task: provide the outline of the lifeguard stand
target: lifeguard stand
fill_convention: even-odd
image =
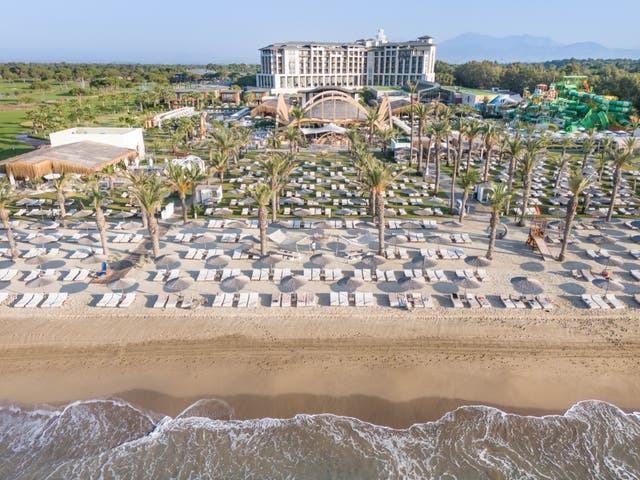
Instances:
[[[546,218],[536,216],[531,221],[529,234],[526,241],[527,245],[531,246],[534,251],[538,251],[544,260],[552,257],[545,240],[547,226],[548,222]]]

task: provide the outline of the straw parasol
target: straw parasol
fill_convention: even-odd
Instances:
[[[372,267],[376,267],[385,263],[386,262],[386,258],[382,256],[375,254],[370,254],[363,256],[361,260],[364,264],[369,266]]]
[[[181,292],[185,290],[193,285],[194,281],[191,277],[180,277],[169,281],[166,283],[164,289],[171,292]]]
[[[218,268],[222,268],[228,265],[232,260],[228,255],[222,254],[223,255],[218,255],[207,258],[205,262],[207,266]]]
[[[155,259],[155,265],[159,268],[171,269],[178,268],[181,264],[180,260],[176,255],[172,254],[167,254],[163,256]]]
[[[604,278],[598,278],[593,280],[593,284],[600,288],[604,289],[606,294],[610,291],[624,291],[624,285],[616,281],[610,279]]]
[[[45,277],[41,276],[35,278],[27,283],[27,286],[31,288],[41,288],[49,285],[55,282],[54,278],[49,276]]]
[[[280,283],[280,287],[282,291],[287,292],[292,292],[297,290],[301,288],[307,284],[307,280],[303,277],[296,275],[288,275],[283,277]]]
[[[192,240],[192,243],[195,244],[201,245],[205,245],[205,249],[208,244],[215,243],[216,241],[216,236],[213,234],[208,232],[199,236]]]
[[[419,209],[415,209],[413,213],[416,215],[421,216],[429,216],[433,215],[433,210],[424,208],[417,208]]]
[[[138,222],[130,221],[122,224],[118,227],[122,230],[133,230],[140,229],[142,228],[142,224]]]
[[[456,220],[452,220],[444,222],[443,221],[443,225],[453,228],[458,228],[463,227],[463,224]]]
[[[541,293],[544,289],[542,283],[538,280],[533,278],[527,277],[521,277],[513,279],[514,286],[523,293]]]
[[[310,210],[302,208],[301,208],[293,210],[293,214],[294,216],[301,217],[309,216],[311,214]]]
[[[259,263],[270,268],[271,268],[282,261],[283,260],[283,256],[278,254],[273,253],[269,253],[258,260]]]
[[[320,253],[313,255],[309,258],[310,262],[316,265],[323,267],[333,264],[337,262],[337,258],[333,255],[328,253]]]
[[[460,278],[455,280],[454,282],[459,288],[463,288],[465,290],[465,294],[467,289],[475,289],[480,287],[481,285],[479,281],[477,280],[478,279],[465,277],[466,278]]]
[[[49,243],[57,242],[58,241],[58,237],[51,235],[46,234],[48,235],[38,235],[34,237],[29,240],[29,243],[35,245],[43,245]]]
[[[89,221],[83,221],[74,225],[73,228],[79,230],[97,229],[95,222]]]
[[[91,246],[101,241],[95,237],[91,235],[87,235],[87,236],[80,238],[76,243],[80,244],[81,245]]]
[[[233,219],[235,220],[230,220],[226,222],[225,223],[225,228],[230,228],[245,229],[249,228],[249,225],[245,222],[241,220],[237,220]]]
[[[349,292],[353,292],[364,285],[364,281],[355,277],[345,277],[337,281],[336,285],[342,290]]]
[[[41,265],[46,262],[51,260],[55,257],[47,253],[43,253],[29,258],[25,260],[25,263],[29,265]]]
[[[220,285],[223,290],[231,292],[236,292],[244,288],[251,280],[246,276],[241,274],[242,275],[233,276],[229,277],[222,281]]]
[[[405,277],[398,280],[398,285],[404,290],[414,290],[423,288],[426,284],[424,277]]]
[[[107,283],[107,287],[115,291],[119,290],[124,292],[126,290],[133,288],[137,286],[137,284],[134,280],[125,278],[120,278]]]
[[[123,210],[124,211],[121,211],[114,216],[117,219],[125,219],[133,217],[135,215],[132,212]]]
[[[430,257],[425,257],[419,256],[415,258],[417,259],[421,259],[421,264],[422,264],[424,268],[432,268],[437,266],[438,264],[438,260],[434,258]]]
[[[390,235],[385,238],[385,241],[390,244],[395,246],[403,244],[408,242],[408,237],[405,235]]]
[[[96,264],[108,261],[108,257],[106,255],[102,254],[93,254],[81,260],[81,263],[86,264]]]
[[[415,229],[422,228],[422,227],[418,222],[414,221],[405,221],[401,223],[400,222],[400,227],[404,229]]]
[[[480,267],[484,267],[489,266],[492,262],[491,260],[481,256],[470,256],[465,259],[466,263],[473,266],[477,268]]]

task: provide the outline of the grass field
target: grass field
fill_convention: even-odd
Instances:
[[[20,124],[27,121],[26,114],[26,110],[21,109],[19,110],[0,110],[0,160],[27,152],[33,149],[31,147],[15,139],[16,135],[28,131],[30,128]]]

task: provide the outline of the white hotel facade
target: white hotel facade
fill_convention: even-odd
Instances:
[[[326,86],[357,89],[367,86],[378,86],[399,87],[409,82],[426,81],[435,82],[435,54],[436,46],[431,37],[423,36],[414,41],[404,42],[388,42],[381,29],[375,39],[359,40],[353,43],[329,43],[295,42],[273,44],[260,49],[261,59],[261,72],[257,76],[257,87],[270,89],[273,94],[284,93],[294,93],[303,90]]]

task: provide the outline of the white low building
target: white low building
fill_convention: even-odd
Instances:
[[[142,128],[126,128],[104,127],[75,127],[64,130],[50,133],[50,138],[51,146],[54,147],[86,141],[94,142],[119,147],[128,148],[137,152],[139,158],[145,158],[145,149]]]

